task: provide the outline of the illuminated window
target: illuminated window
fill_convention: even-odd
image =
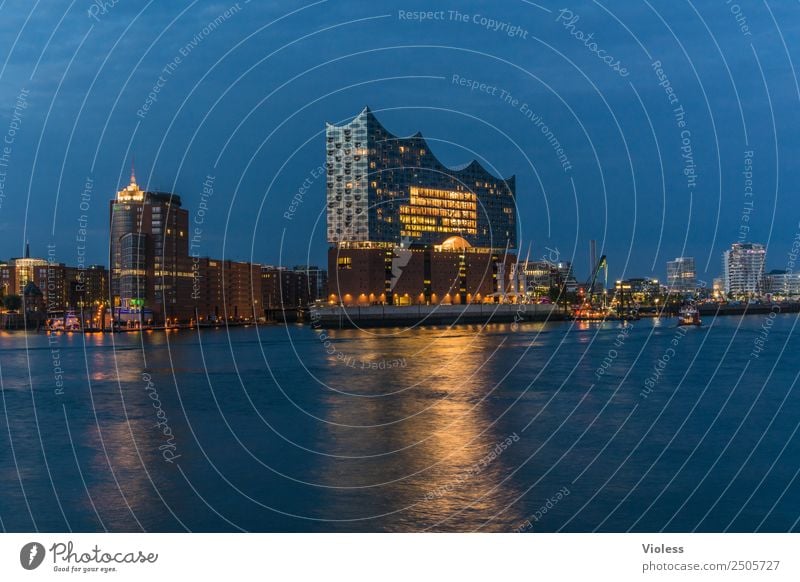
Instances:
[[[405,236],[419,237],[425,232],[477,234],[477,196],[473,193],[411,186],[410,191],[409,204],[400,206],[400,218],[402,225],[402,230]]]

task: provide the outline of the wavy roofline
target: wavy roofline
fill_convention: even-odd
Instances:
[[[430,144],[420,130],[409,136],[400,136],[387,129],[386,127],[371,110],[369,106],[365,106],[358,114],[345,123],[338,124],[326,122],[326,126],[340,128],[344,128],[351,124],[359,117],[363,115],[370,117],[392,138],[396,140],[421,139],[426,145],[428,150],[439,165],[455,175],[466,173],[475,166],[484,173],[493,178],[504,182],[508,184],[515,184],[515,173],[508,177],[498,176],[484,167],[478,160],[474,158],[466,164],[462,164],[452,167],[442,162],[430,146]]]

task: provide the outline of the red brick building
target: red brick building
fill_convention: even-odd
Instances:
[[[397,305],[486,303],[514,300],[516,255],[493,252],[487,249],[474,249],[457,236],[440,245],[407,248],[377,245],[363,245],[359,248],[349,248],[342,245],[330,248],[328,265],[329,281],[329,303],[348,305],[366,305],[383,303]]]
[[[196,277],[192,295],[192,302],[196,309],[197,317],[199,322],[216,321],[255,321],[263,316],[261,281],[261,266],[257,264],[227,260],[218,260],[205,257],[196,260],[195,267]]]

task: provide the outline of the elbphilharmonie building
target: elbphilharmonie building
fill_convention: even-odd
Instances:
[[[517,225],[514,177],[498,178],[474,161],[460,168],[450,168],[439,161],[420,132],[409,137],[398,137],[384,128],[369,108],[365,108],[353,120],[343,125],[328,124],[326,128],[327,240],[332,245],[329,252],[330,302],[344,304],[407,304],[468,303],[496,301],[505,293],[505,281],[516,258],[508,252],[517,246]]]
[[[454,236],[462,236],[472,247],[503,250],[516,247],[515,180],[513,176],[505,179],[494,177],[475,160],[461,168],[448,168],[437,159],[420,133],[406,138],[395,136],[383,127],[369,108],[365,109],[346,125],[327,125],[327,234],[329,243],[398,243],[408,241],[413,244],[437,245]]]

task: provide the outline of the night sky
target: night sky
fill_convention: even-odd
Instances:
[[[200,254],[270,264],[325,264],[324,122],[346,122],[368,104],[387,128],[400,136],[422,131],[434,153],[447,165],[460,165],[476,158],[496,175],[517,176],[521,253],[575,261],[577,278],[587,277],[589,238],[609,257],[610,278],[665,275],[665,261],[680,255],[696,256],[698,277],[708,282],[721,271],[721,251],[737,240],[768,244],[767,269],[786,269],[800,219],[797,201],[800,91],[792,63],[800,63],[800,6],[795,2],[636,0],[621,2],[384,2],[380,1],[252,2],[0,0],[0,161],[0,259],[21,256],[27,239],[33,255],[44,256],[53,244],[57,261],[76,264],[81,214],[86,216],[88,263],[107,263],[108,200],[127,182],[133,157],[140,185],[179,194],[192,219],[203,218]],[[203,182],[214,183],[205,213],[199,212]],[[302,196],[289,220],[285,215],[299,190]],[[437,11],[421,22],[412,12]],[[560,161],[553,140],[557,140],[568,162]]]

